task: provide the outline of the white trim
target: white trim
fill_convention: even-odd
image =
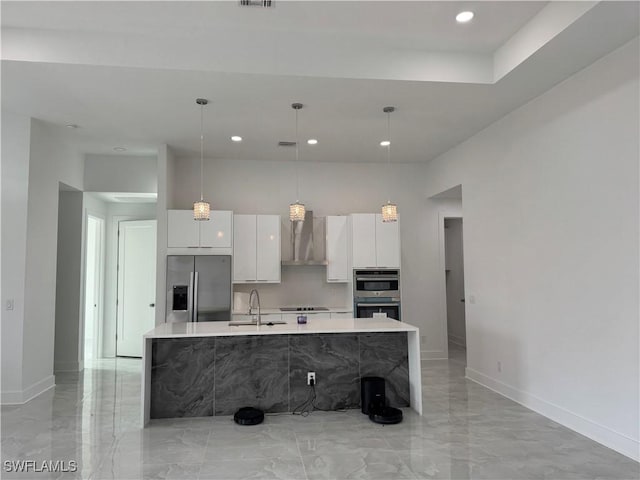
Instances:
[[[449,343],[452,343],[459,346],[466,347],[466,339],[463,337],[451,334],[450,335],[449,333],[448,338]]]
[[[441,340],[444,351],[444,358],[448,358],[448,331],[447,308],[446,281],[446,266],[445,243],[445,219],[450,218],[463,218],[463,214],[456,212],[450,212],[445,210],[438,213],[438,237],[439,259],[439,273],[441,280],[438,286],[439,298],[439,302],[438,314],[440,318],[441,329],[443,336]],[[466,314],[465,316],[465,332],[466,330]]]
[[[568,410],[527,392],[521,390],[467,367],[466,374],[467,378],[508,398],[589,438],[610,448],[636,461],[640,461],[640,442],[623,434]]]
[[[67,361],[63,362],[58,362],[54,363],[54,372],[58,373],[59,372],[77,372],[81,371],[83,363],[79,361]]]
[[[422,360],[444,360],[448,359],[448,353],[447,351],[437,350],[432,350],[428,351],[423,351],[421,352],[421,356]]]
[[[102,358],[104,321],[106,273],[106,229],[107,223],[104,215],[91,209],[85,208],[83,240],[82,278],[81,305],[80,343],[79,348],[81,352],[81,371],[84,367],[85,342],[86,320],[85,315],[86,311],[87,265],[87,248],[89,221],[89,217],[93,217],[97,222],[98,226],[99,250],[97,253],[98,257],[98,295],[97,302],[98,306],[97,319],[94,319],[94,343],[93,347],[94,359]]]
[[[3,391],[1,395],[1,405],[19,405],[24,404],[55,386],[55,376],[51,375],[43,379],[33,384],[33,385],[22,391],[8,391],[10,392]]]

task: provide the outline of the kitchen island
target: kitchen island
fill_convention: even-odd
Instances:
[[[316,405],[322,409],[358,408],[360,401],[360,378],[366,376],[385,377],[388,402],[395,407],[410,406],[421,415],[422,408],[419,331],[412,325],[387,318],[365,319],[334,319],[326,318],[312,318],[307,324],[283,324],[254,326],[230,326],[227,322],[167,323],[159,326],[144,335],[142,389],[143,425],[155,418],[196,417],[233,414],[240,407],[251,406],[270,412],[292,412],[309,398],[311,387],[307,386],[307,371],[316,372]]]

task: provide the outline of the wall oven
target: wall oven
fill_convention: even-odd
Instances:
[[[380,297],[391,298],[400,298],[400,279],[399,270],[395,269],[365,269],[354,270],[353,293],[354,298]]]
[[[400,277],[399,270],[395,269],[360,269],[354,271],[353,291],[354,305],[354,316],[357,318],[373,318],[375,314],[383,314],[390,318],[401,320],[400,289]]]
[[[390,299],[375,299],[375,301],[370,301],[373,299],[354,299],[354,310],[356,318],[373,318],[375,313],[382,314],[386,314],[387,317],[397,320],[401,320],[401,310],[400,301],[394,301]]]

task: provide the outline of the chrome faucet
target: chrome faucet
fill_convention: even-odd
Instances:
[[[258,311],[256,319],[256,325],[259,326],[261,325],[261,320],[260,299],[258,291],[256,289],[252,289],[250,293],[249,302],[249,315],[253,315],[253,301],[254,295],[257,300],[257,307]]]

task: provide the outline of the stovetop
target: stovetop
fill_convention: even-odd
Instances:
[[[280,307],[280,310],[284,312],[310,311],[327,311],[330,309],[326,307],[301,306],[297,307]]]

